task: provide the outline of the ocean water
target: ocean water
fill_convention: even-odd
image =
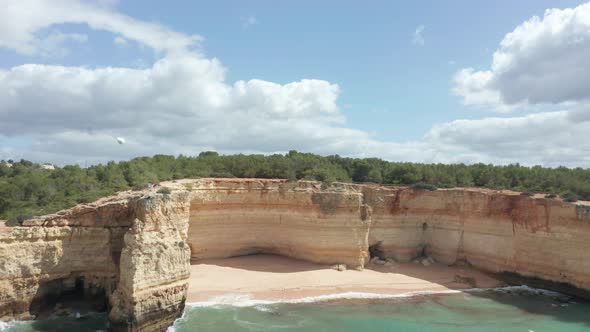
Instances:
[[[56,317],[44,320],[32,321],[23,321],[4,323],[0,323],[0,331],[5,332],[87,332],[107,331],[107,313],[90,313],[79,318],[73,317]]]
[[[375,294],[348,293],[339,295],[304,299],[287,303],[277,303],[265,301],[253,301],[243,296],[226,296],[207,302],[188,305],[182,318],[178,319],[168,332],[211,331],[282,331],[345,331],[450,332],[472,331],[531,332],[573,332],[590,331],[590,303],[577,300],[569,300],[558,294],[524,287],[512,287],[490,291],[476,290],[467,293],[449,292],[442,294],[407,294],[403,296],[387,296]],[[103,331],[107,329],[106,314],[93,314],[79,320],[74,317],[62,317],[36,322],[16,322],[0,325],[0,331],[10,332],[51,331],[81,332],[88,331]]]
[[[428,332],[499,331],[506,332],[575,332],[590,331],[590,304],[577,301],[566,301],[554,293],[544,292],[526,288],[513,288],[493,291],[476,291],[467,293],[418,295],[410,297],[398,297],[386,298],[368,295],[366,300],[359,300],[359,296],[354,296],[354,301],[338,301],[310,303],[263,303],[239,306],[198,304],[188,306],[182,318],[178,320],[169,331],[179,332],[198,331],[282,331],[321,331],[326,332],[369,331]]]

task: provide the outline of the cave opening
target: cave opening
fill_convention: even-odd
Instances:
[[[385,259],[383,247],[382,249],[382,241],[380,241],[370,246],[369,247],[369,251],[370,257],[371,259],[375,257],[379,258],[380,259]]]
[[[253,256],[257,255],[272,254],[279,255],[272,250],[256,247],[253,247],[249,248],[243,249],[235,253],[234,255],[230,256],[231,257]]]
[[[422,246],[420,253],[420,255],[419,257],[425,258],[423,257],[428,257],[427,246],[423,245],[425,246]]]
[[[73,292],[79,294],[84,294],[84,277],[79,277],[75,279],[75,283],[74,287]]]
[[[75,277],[65,278],[48,281],[40,284],[33,300],[30,305],[29,312],[34,315],[36,319],[46,319],[53,315],[62,316],[84,314],[90,312],[106,312],[108,303],[105,290],[101,287],[87,285],[84,276],[79,276]]]

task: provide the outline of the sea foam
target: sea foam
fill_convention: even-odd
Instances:
[[[413,291],[404,293],[396,294],[370,293],[366,292],[347,292],[291,299],[268,300],[254,299],[250,294],[227,294],[213,297],[206,301],[186,303],[186,307],[201,307],[222,306],[245,307],[251,307],[278,304],[287,304],[310,303],[322,302],[338,300],[389,299],[407,298],[428,295],[436,295],[494,291],[495,292],[525,292],[548,296],[559,296],[559,293],[542,289],[533,288],[524,285],[522,286],[511,286],[495,288],[475,288],[459,290],[419,291]]]
[[[0,321],[0,332],[5,331],[12,327],[13,327],[18,324],[24,322],[22,321],[13,321],[15,320],[6,322]]]
[[[186,303],[186,307],[209,307],[222,306],[245,307],[254,307],[258,310],[263,311],[268,311],[267,305],[280,304],[298,304],[313,303],[340,300],[386,299],[391,299],[408,298],[427,295],[452,294],[479,292],[520,292],[548,296],[562,296],[559,293],[547,290],[534,288],[524,285],[522,286],[511,286],[495,288],[475,288],[460,290],[420,291],[414,291],[398,294],[390,294],[359,292],[347,292],[315,296],[307,297],[296,299],[268,300],[254,299],[251,295],[245,294],[229,294],[213,297],[206,301]],[[0,332],[5,331],[14,326],[23,322],[17,321],[4,322],[0,321]],[[185,319],[186,309],[177,321]],[[175,332],[174,326],[170,326],[167,331],[170,332]]]

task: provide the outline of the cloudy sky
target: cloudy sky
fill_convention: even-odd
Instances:
[[[41,162],[90,164],[159,153],[193,155],[207,149],[227,153],[281,153],[290,150],[358,157],[378,157],[395,161],[487,163],[590,167],[590,4],[579,1],[496,1],[489,3],[466,1],[372,1],[368,4],[360,1],[216,1],[212,4],[190,1],[101,0],[2,0],[0,15],[0,159],[28,159]],[[117,144],[117,137],[125,138],[126,144]]]

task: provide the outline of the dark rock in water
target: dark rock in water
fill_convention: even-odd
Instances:
[[[590,290],[579,288],[567,283],[550,281],[538,278],[521,276],[515,273],[507,272],[501,273],[489,273],[494,277],[504,281],[508,284],[518,286],[523,285],[542,290],[539,292],[543,293],[543,290],[547,290],[559,293],[561,294],[559,301],[565,301],[562,303],[568,303],[575,298],[580,298],[586,300],[590,300]],[[520,295],[526,295],[525,293]]]

